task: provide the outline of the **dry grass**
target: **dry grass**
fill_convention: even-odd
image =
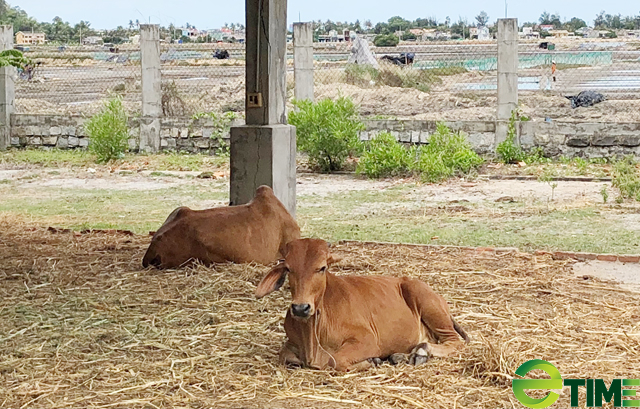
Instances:
[[[284,339],[282,323],[289,296],[283,290],[259,301],[251,295],[267,267],[252,265],[225,265],[214,268],[197,267],[172,271],[140,270],[139,263],[150,238],[106,233],[81,234],[48,232],[46,228],[0,217],[0,407],[64,408],[75,407],[419,407],[517,407],[509,382],[519,364],[536,357],[554,362],[564,377],[633,378],[640,366],[640,294],[622,291],[613,284],[573,278],[566,262],[523,254],[489,255],[458,250],[428,251],[410,246],[343,244],[335,251],[346,258],[339,265],[339,273],[412,275],[428,282],[450,302],[453,314],[474,339],[458,357],[433,360],[419,367],[384,365],[366,372],[346,374],[283,368],[277,365],[277,353]],[[557,407],[570,407],[566,393]]]

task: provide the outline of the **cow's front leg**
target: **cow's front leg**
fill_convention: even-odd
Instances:
[[[279,361],[281,365],[288,366],[296,366],[300,367],[304,366],[303,362],[298,356],[294,349],[297,350],[297,348],[293,347],[290,343],[286,342],[280,351],[279,356]]]
[[[380,352],[378,348],[363,342],[352,341],[344,344],[331,358],[329,364],[338,371],[345,372],[349,371],[353,372],[365,370],[377,365],[382,362],[379,356]]]

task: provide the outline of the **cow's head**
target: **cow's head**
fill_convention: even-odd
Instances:
[[[285,258],[265,276],[258,286],[255,294],[259,298],[279,289],[283,285],[288,272],[292,298],[291,312],[294,317],[306,319],[314,315],[318,304],[325,292],[328,266],[340,260],[331,255],[328,243],[322,240],[314,239],[300,239],[290,242],[286,247]]]

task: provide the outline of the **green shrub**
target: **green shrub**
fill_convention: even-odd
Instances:
[[[406,41],[411,40],[416,40],[417,38],[418,37],[414,34],[408,31],[402,34],[402,40]]]
[[[429,137],[429,144],[418,149],[418,160],[416,166],[416,170],[420,173],[423,180],[433,183],[441,181],[453,176],[466,174],[475,169],[483,163],[483,159],[476,154],[471,148],[469,143],[464,135],[459,132],[452,132],[444,123],[438,123],[436,132]]]
[[[90,118],[86,125],[90,140],[89,150],[95,154],[99,163],[107,162],[113,159],[117,159],[123,157],[128,148],[128,118],[123,106],[121,97],[113,97],[106,101],[102,110]]]
[[[360,158],[356,171],[371,178],[375,178],[406,175],[412,170],[416,154],[416,148],[408,149],[396,140],[394,136],[387,131],[378,135],[368,143],[364,153]]]
[[[629,156],[615,163],[614,164],[612,174],[612,186],[619,189],[621,198],[631,198],[640,201],[640,171],[636,162],[633,156]]]
[[[516,124],[518,120],[518,110],[514,109],[511,113],[511,116],[509,121],[506,139],[498,144],[496,151],[500,160],[505,163],[515,163],[524,161],[526,154],[519,145],[517,145],[515,141],[517,133],[516,128]]]
[[[397,46],[400,40],[399,39],[396,35],[392,34],[382,34],[377,36],[376,36],[374,40],[374,45],[377,47],[393,47]]]
[[[17,68],[24,68],[25,65],[32,63],[31,60],[24,56],[22,52],[18,50],[12,49],[0,51],[0,67],[9,66],[13,66]]]
[[[225,141],[224,136],[228,134],[230,131],[231,126],[234,120],[238,118],[238,114],[234,112],[230,111],[222,113],[217,113],[212,111],[210,112],[198,113],[192,116],[193,119],[208,118],[211,120],[213,126],[210,138],[216,140],[218,145],[216,152],[219,156],[228,156],[230,153],[230,146],[229,142]]]
[[[307,100],[295,101],[293,103],[297,110],[289,114],[289,123],[297,127],[297,144],[299,150],[309,155],[309,161],[311,166],[319,168],[322,172],[329,172],[342,169],[348,156],[360,153],[362,145],[359,139],[359,131],[364,130],[364,124],[360,121],[356,106],[351,99],[342,96],[336,100],[326,99],[313,103]]]

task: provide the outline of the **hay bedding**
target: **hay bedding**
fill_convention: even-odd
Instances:
[[[57,232],[0,219],[0,407],[16,408],[123,407],[457,407],[491,408],[518,406],[509,387],[516,368],[527,359],[542,358],[555,363],[564,377],[635,378],[640,367],[640,296],[607,283],[573,278],[566,262],[523,254],[487,255],[451,250],[432,252],[409,246],[347,244],[337,247],[336,252],[346,258],[339,264],[339,273],[411,275],[427,281],[450,302],[454,314],[474,340],[459,356],[431,361],[419,367],[384,365],[366,372],[345,374],[281,368],[277,363],[277,353],[284,338],[282,323],[288,301],[286,292],[279,292],[259,301],[251,296],[266,267],[253,265],[225,265],[214,268],[196,267],[173,271],[140,270],[139,263],[150,238],[117,234],[81,234]],[[566,394],[556,406],[570,407]]]

